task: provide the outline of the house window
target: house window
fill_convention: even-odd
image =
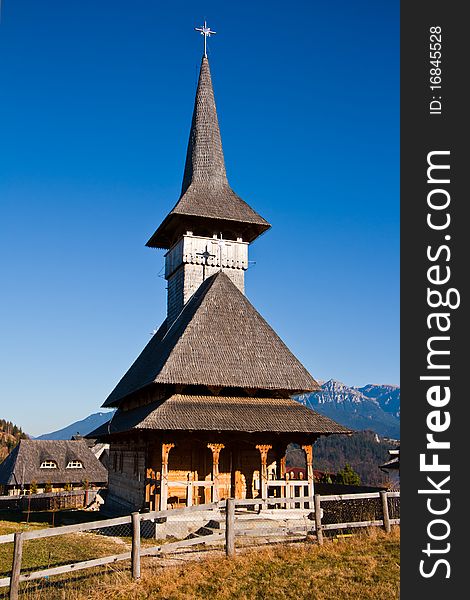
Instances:
[[[66,467],[68,469],[79,469],[83,468],[82,462],[78,460],[71,460],[73,461],[69,461]]]
[[[50,460],[46,460],[41,462],[40,468],[45,469],[55,469],[57,468],[57,464],[56,461]]]

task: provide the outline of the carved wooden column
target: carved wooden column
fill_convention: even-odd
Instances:
[[[169,453],[171,449],[175,447],[175,443],[162,443],[162,462],[161,469],[160,492],[160,510],[167,510],[168,490],[168,463]]]
[[[313,497],[314,495],[314,486],[313,463],[313,447],[311,443],[307,445],[303,445],[302,448],[305,451],[307,468],[308,492],[308,496]],[[313,508],[313,501],[309,503],[309,508]]]
[[[221,450],[225,447],[224,444],[218,443],[210,443],[206,445],[212,452],[212,457],[213,461],[212,468],[212,479],[213,483],[212,488],[212,502],[218,502],[219,498],[219,459]]]
[[[267,462],[268,452],[272,449],[272,445],[263,444],[255,446],[260,452],[261,460],[261,464],[260,475],[261,483],[260,490],[262,498],[266,498],[268,491],[268,481]]]

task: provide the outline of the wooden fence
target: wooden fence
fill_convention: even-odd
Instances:
[[[135,513],[131,515],[104,520],[45,529],[26,531],[0,536],[0,544],[14,542],[11,576],[0,579],[0,587],[10,586],[10,600],[18,600],[19,584],[23,582],[110,564],[130,560],[132,577],[136,579],[140,578],[140,557],[156,556],[177,551],[182,548],[203,544],[207,545],[224,542],[226,555],[232,558],[235,554],[235,537],[246,536],[269,538],[300,536],[315,534],[319,544],[323,544],[323,532],[331,530],[378,526],[382,526],[388,533],[394,524],[399,524],[400,520],[397,515],[390,517],[389,500],[399,502],[399,492],[389,492],[383,491],[377,493],[332,495],[328,496],[276,497],[270,497],[251,499],[228,499],[214,503],[164,511],[155,511],[147,513]],[[58,566],[37,571],[21,573],[23,546],[25,541],[87,531],[99,530],[125,524],[131,527],[131,550],[120,554]],[[141,547],[141,523],[145,521],[163,519],[171,516],[225,509],[225,530],[207,535],[163,544],[150,547]],[[308,525],[289,527],[243,527],[243,520],[237,523],[236,508],[258,507],[258,512],[253,517],[263,519],[263,510],[273,507],[277,508],[282,506],[296,510],[293,505],[298,505],[297,510],[314,507]],[[361,519],[353,519],[347,522],[325,523],[325,516],[328,512],[328,503],[339,508],[361,502],[373,502],[373,510],[368,515],[376,518]],[[364,507],[358,513],[360,517],[368,512]],[[399,508],[395,507],[395,512],[399,515]],[[332,515],[339,514],[330,511],[330,520]],[[379,506],[381,515],[376,512]]]
[[[12,496],[0,496],[0,509],[5,510],[16,510],[26,512],[47,511],[83,508],[89,505],[96,497],[99,490],[93,489],[82,490],[76,490],[44,493],[38,494],[28,494]]]
[[[222,486],[218,486],[217,479],[205,480],[194,480],[190,474],[186,480],[177,480],[167,481],[162,489],[161,479],[147,479],[147,482],[151,481],[155,487],[155,493],[160,493],[160,510],[166,510],[169,504],[168,489],[170,486],[173,490],[176,488],[185,490],[181,497],[187,507],[192,506],[194,502],[194,490],[201,488],[208,492],[207,497],[213,502],[217,502],[220,496],[220,490]],[[295,479],[290,478],[287,472],[285,479],[255,479],[255,484],[258,483],[258,489],[263,497],[271,496],[275,495],[290,498],[306,495],[313,497],[314,481]],[[179,504],[179,496],[173,496]]]

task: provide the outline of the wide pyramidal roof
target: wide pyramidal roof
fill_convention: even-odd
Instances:
[[[286,391],[292,394],[297,392],[316,391],[321,388],[303,366],[225,273],[220,271],[206,280],[187,303],[178,317],[169,328],[166,320],[107,399],[102,406],[116,406],[127,396],[154,383],[192,385]]]
[[[228,182],[208,59],[204,55],[201,64],[187,151],[181,194],[177,203],[147,243],[149,247],[169,248],[179,236],[188,229],[196,231],[200,228],[211,233],[226,232],[226,238],[234,235],[241,236],[246,241],[251,242],[270,227],[269,223],[256,212],[233,191]]]
[[[152,430],[169,431],[188,430],[230,432],[240,431],[252,433],[262,432],[290,433],[294,432],[324,434],[322,435],[352,433],[349,429],[289,398],[264,398],[213,396],[207,395],[175,394],[166,399],[156,401],[128,410],[118,409],[110,420],[88,435],[91,437],[101,437],[130,430]]]

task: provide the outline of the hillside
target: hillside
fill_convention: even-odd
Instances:
[[[2,462],[10,452],[18,443],[20,439],[27,439],[28,437],[22,430],[22,429],[11,422],[0,418],[0,462]]]
[[[370,384],[361,388],[351,387],[332,379],[322,384],[320,392],[309,393],[298,396],[298,401],[310,408],[354,430],[372,430],[382,436],[399,440],[400,434],[400,390],[399,386]]]
[[[332,473],[338,473],[347,463],[360,475],[362,485],[385,485],[390,478],[377,467],[390,459],[388,450],[396,446],[392,441],[380,437],[372,431],[361,431],[349,436],[340,435],[322,436],[316,441],[313,448],[313,465],[315,469]],[[303,450],[292,446],[289,450],[287,456],[287,466],[305,466],[305,456]]]

